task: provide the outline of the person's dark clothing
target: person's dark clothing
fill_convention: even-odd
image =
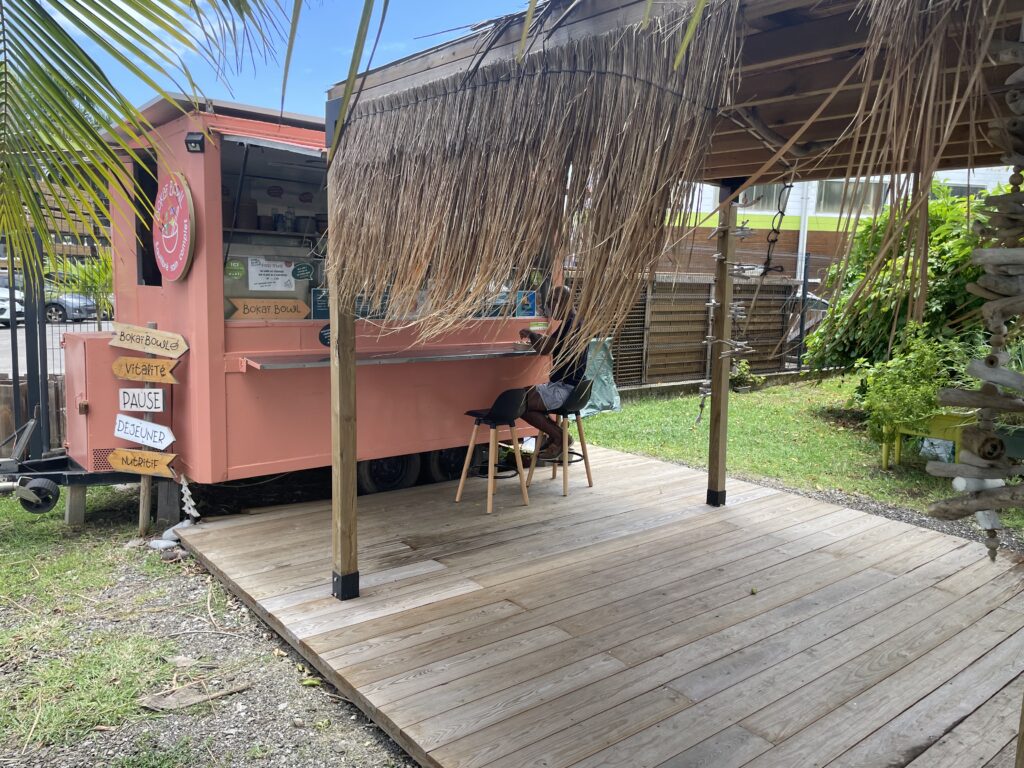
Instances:
[[[552,356],[556,364],[550,375],[550,381],[554,383],[563,383],[575,387],[585,376],[587,364],[587,353],[586,349],[577,357],[564,360],[564,346],[571,337],[577,323],[575,310],[571,310],[554,335],[554,345],[552,349]]]

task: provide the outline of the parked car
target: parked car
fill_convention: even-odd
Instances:
[[[11,309],[9,301],[6,297],[0,297],[0,326],[9,328],[11,324]],[[16,310],[16,322],[19,323],[23,322],[24,316],[23,308],[19,305]]]
[[[62,272],[46,272],[43,278],[46,321],[52,323],[79,322],[96,318],[97,310],[96,303],[90,298],[69,288],[69,278]],[[15,273],[14,278],[16,302],[19,304],[18,319],[23,321],[24,311],[24,277],[19,273]],[[8,274],[0,272],[0,300],[8,301],[8,289],[10,284]],[[0,323],[4,319],[0,315]]]
[[[94,300],[73,290],[73,277],[63,272],[45,272],[44,277],[44,289],[46,320],[53,323],[78,322],[96,318],[97,308]]]
[[[56,284],[49,281],[44,281],[45,310],[47,322],[55,323],[74,322],[81,322],[88,319],[95,319],[97,311],[96,305],[94,301],[80,294],[63,290]]]
[[[8,272],[4,271],[0,273],[0,299],[8,300],[9,294],[8,288],[10,284]],[[15,299],[23,304],[24,299],[23,292],[23,278],[19,273],[15,273],[15,292],[14,290]]]

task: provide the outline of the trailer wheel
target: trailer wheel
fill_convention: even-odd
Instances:
[[[21,505],[26,511],[37,514],[41,514],[51,511],[56,505],[60,496],[60,487],[54,482],[48,479],[38,478],[27,483],[26,488],[31,491],[40,499],[37,503],[23,498],[19,499]]]
[[[460,478],[467,451],[467,447],[456,447],[429,452],[425,454],[424,471],[425,479],[429,482],[445,482]]]
[[[414,485],[420,473],[421,461],[419,454],[410,454],[358,462],[357,469],[358,488],[361,493],[366,494],[403,489]]]

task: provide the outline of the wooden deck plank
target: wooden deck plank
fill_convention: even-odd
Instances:
[[[492,762],[485,764],[492,768],[525,768],[529,766],[568,766],[606,747],[647,729],[668,717],[689,707],[691,703],[680,693],[664,688],[658,688],[643,696],[622,703],[579,722],[573,722],[571,710],[565,710],[554,734]],[[442,749],[435,753],[447,761],[442,764],[460,767],[478,765],[476,761],[465,760],[451,757]]]
[[[496,640],[549,624],[561,627],[561,618],[613,599],[621,593],[602,588],[565,598],[489,626],[452,636],[443,642],[432,643],[429,648],[412,647],[401,653],[391,653],[344,670],[347,677],[365,682],[371,681],[394,671],[406,669],[460,652],[466,648]],[[721,567],[728,562],[720,558],[710,563],[694,559],[678,577],[680,581],[665,583],[658,589],[677,597],[692,596],[689,600],[677,600],[672,609],[643,621],[623,620],[602,622],[580,636],[590,638],[593,632],[601,631],[604,637],[620,642],[693,617],[723,605],[722,591],[728,589],[737,599],[750,592],[749,587],[721,584],[722,580],[736,577],[735,571]],[[788,561],[788,570],[776,569],[776,579],[789,580],[809,569],[832,564],[832,560],[812,559],[813,553]],[[649,581],[641,581],[629,587],[635,591],[649,586]],[[712,568],[722,573],[720,578],[708,577],[706,572]],[[772,598],[769,590],[762,598],[762,603]]]
[[[1002,688],[1018,678],[1024,669],[1024,631],[1018,631],[980,658],[974,661],[950,680],[829,764],[835,768],[850,768],[893,760],[897,755],[904,762],[909,762],[982,707],[991,697],[991,686]],[[1008,700],[1001,711],[1009,721],[1014,708]],[[1013,705],[1021,700],[1021,692],[1018,687]],[[1007,723],[1003,723],[1002,740],[1006,738]],[[985,754],[979,750],[973,753],[978,760]]]
[[[687,751],[660,764],[657,768],[738,768],[771,748],[772,744],[737,725],[733,725]]]
[[[1013,738],[1009,743],[1005,745],[1001,751],[985,764],[985,768],[1013,768],[1016,760],[1017,744],[1017,738]],[[915,766],[915,768],[923,768],[923,766]],[[955,764],[959,767],[960,763]],[[968,767],[972,764],[967,763]]]
[[[788,696],[780,698],[776,704],[743,721],[744,727],[775,743],[781,743],[812,723],[824,713],[830,711],[902,669],[924,654],[955,637],[961,627],[974,625],[999,606],[1006,596],[1021,588],[1021,573],[1015,570],[992,588],[982,587],[968,594],[926,620],[873,647]]]
[[[1005,637],[1010,628],[1020,621],[1019,617],[1009,620],[1009,612],[991,614],[933,652],[922,657],[923,662],[903,669],[876,687],[871,688],[855,706],[842,706],[829,713],[801,732],[746,764],[751,768],[801,768],[824,765],[955,674],[975,654],[980,655],[979,647],[986,649]],[[710,736],[725,727],[717,718],[712,722],[707,711],[692,707],[575,764],[580,768],[640,768],[657,765],[701,742],[702,729],[714,729]],[[695,719],[698,727],[687,727]]]
[[[1015,632],[1024,627],[1024,615],[996,609],[975,624],[826,715],[749,764],[751,768],[785,765],[797,768],[822,765],[835,758],[916,703]]]
[[[966,553],[966,557],[947,557],[934,560],[914,573],[914,578],[894,579],[849,600],[835,605],[787,629],[771,635],[762,635],[761,639],[745,646],[716,661],[703,666],[673,680],[667,684],[688,696],[691,700],[700,701],[725,689],[806,649],[867,621],[875,615],[901,603],[907,608],[906,602],[964,565],[972,554]],[[964,547],[949,553],[958,556]]]
[[[482,484],[474,483],[464,503],[452,504],[453,483],[360,498],[360,558],[364,590],[361,599],[344,604],[330,597],[329,504],[314,502],[202,523],[182,536],[198,558],[420,763],[431,768],[500,768],[589,766],[750,768],[871,765],[888,753],[915,765],[996,765],[1015,735],[1022,660],[1010,652],[1024,640],[1024,566],[1003,554],[993,566],[979,544],[749,483],[729,481],[729,506],[715,510],[704,505],[705,475],[697,470],[594,448],[595,488],[574,474],[570,498],[545,477],[533,485],[529,508],[503,485],[493,515],[482,514]]]
[[[715,611],[714,626],[721,629],[754,619],[768,608],[780,608],[839,581],[844,578],[852,578],[870,569],[871,575],[864,582],[883,583],[888,575],[871,567],[879,559],[886,557],[892,551],[888,542],[869,549],[876,557],[866,556],[826,565],[808,574],[787,580],[773,588],[761,590],[729,603]],[[692,625],[679,623],[629,642],[612,650],[613,654],[631,664],[671,651],[696,639]],[[919,545],[907,556],[929,557],[931,552],[929,545]],[[759,625],[757,621],[744,625],[744,630]]]

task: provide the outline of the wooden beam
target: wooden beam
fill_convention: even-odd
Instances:
[[[358,547],[357,540],[356,428],[356,386],[354,297],[340,298],[333,286],[330,291],[330,326],[332,465],[332,549],[333,559],[332,594],[341,601],[359,597]],[[329,247],[333,248],[341,241],[329,238]]]
[[[715,267],[713,339],[708,340],[711,350],[711,408],[707,502],[711,506],[723,506],[726,501],[726,469],[729,380],[732,357],[726,353],[730,351],[728,343],[731,339],[731,317],[730,312],[733,296],[732,264],[735,260],[737,241],[734,232],[737,222],[738,204],[734,201],[719,213],[718,254]],[[719,197],[720,203],[725,201],[739,189],[743,180],[731,179],[721,183]]]
[[[828,162],[819,164],[804,163],[798,170],[796,180],[813,180],[844,179],[850,176],[847,172],[849,156],[845,154],[829,158]],[[970,154],[965,151],[963,154],[944,154],[938,166],[938,170],[953,170],[971,166],[976,168],[1001,166],[1000,153],[992,151],[981,151]],[[758,171],[769,156],[765,152],[760,159],[749,158],[742,162],[722,161],[714,167],[705,169],[704,178],[705,183],[713,184],[724,178],[729,178],[736,174],[749,176]],[[780,163],[775,164],[767,173],[787,178],[792,174],[792,169]],[[893,169],[876,167],[870,170],[871,175],[886,175]],[[916,164],[912,158],[904,169],[897,169],[901,173],[912,173]],[[768,174],[758,183],[768,183],[774,180]]]
[[[833,59],[829,62],[795,66],[791,68],[758,73],[743,77],[734,102],[730,107],[738,108],[790,102],[796,100],[822,96],[830,92],[857,61],[851,54]],[[1002,85],[1009,75],[1017,69],[1020,65],[985,65],[985,77],[990,86]],[[867,83],[861,81],[850,83],[842,90],[861,93],[865,87],[876,89],[880,81],[876,76]],[[961,86],[963,82],[963,75],[958,66],[950,66],[943,70],[942,75],[947,85],[952,84],[959,73]],[[955,52],[950,44],[951,54]]]

